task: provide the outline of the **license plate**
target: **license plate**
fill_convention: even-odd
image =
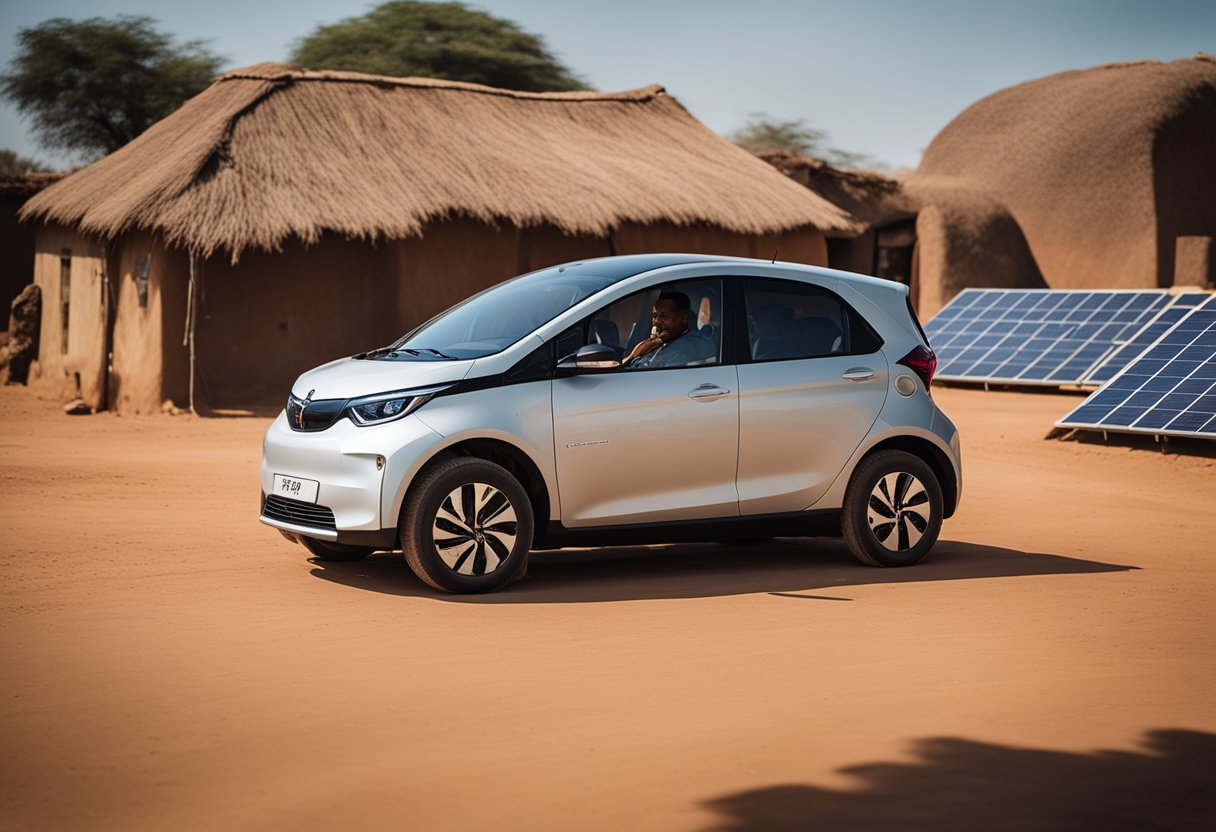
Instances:
[[[317,503],[319,485],[318,481],[286,476],[279,474],[273,474],[273,493],[277,496],[308,503]]]

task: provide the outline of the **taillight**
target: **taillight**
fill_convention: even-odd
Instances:
[[[935,353],[930,349],[918,345],[896,363],[907,367],[915,373],[922,381],[927,392],[929,391],[932,380],[936,367],[937,361]]]

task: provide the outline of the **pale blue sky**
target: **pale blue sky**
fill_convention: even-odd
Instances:
[[[934,134],[970,103],[1001,88],[1050,73],[1117,61],[1192,57],[1198,51],[1216,52],[1216,0],[1023,0],[1017,3],[876,0],[826,1],[756,0],[746,3],[621,0],[598,2],[539,0],[486,0],[469,4],[512,20],[538,35],[577,73],[599,90],[619,90],[660,82],[709,127],[723,134],[741,126],[753,111],[784,119],[800,119],[829,132],[833,145],[872,156],[894,167],[914,167]],[[225,58],[226,68],[286,58],[292,42],[318,25],[361,14],[376,4],[360,0],[212,0],[177,5],[153,0],[1,0],[0,5],[0,66],[7,66],[14,52],[16,31],[52,17],[148,15],[181,40],[202,39]],[[60,166],[71,161],[38,148],[23,118],[8,105],[0,106],[0,145]]]

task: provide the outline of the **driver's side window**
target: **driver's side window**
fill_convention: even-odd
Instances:
[[[722,281],[718,279],[703,279],[659,285],[627,296],[601,309],[585,322],[581,336],[582,344],[599,344],[609,346],[621,356],[625,371],[719,364],[722,359],[722,323],[724,319]]]

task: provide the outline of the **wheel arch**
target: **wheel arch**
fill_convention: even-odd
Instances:
[[[484,438],[464,439],[438,451],[420,466],[398,509],[398,523],[414,485],[428,469],[446,460],[461,457],[477,458],[494,463],[508,470],[518,481],[528,495],[533,514],[534,530],[534,543],[542,539],[548,528],[550,513],[550,493],[540,469],[527,453],[518,447],[500,439]]]
[[[910,435],[896,435],[883,440],[868,449],[858,464],[875,453],[884,450],[900,450],[911,454],[923,460],[934,472],[941,486],[944,506],[943,517],[948,518],[953,515],[957,506],[959,494],[959,483],[953,466],[944,452],[929,440]]]

